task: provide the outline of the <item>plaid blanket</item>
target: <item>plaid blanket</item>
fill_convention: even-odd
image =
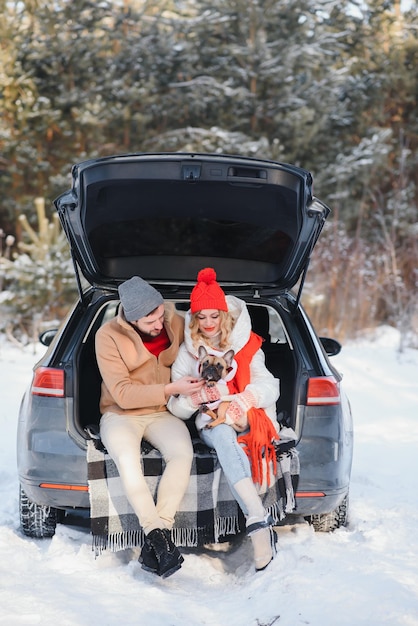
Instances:
[[[219,542],[222,538],[245,530],[245,519],[230,490],[214,450],[210,450],[199,440],[194,440],[194,457],[189,484],[176,516],[171,536],[176,545],[192,547]],[[105,548],[115,551],[137,546],[143,547],[144,534],[136,516],[126,498],[116,466],[99,440],[89,440],[87,453],[89,493],[91,510],[91,529],[93,537],[93,549],[97,555]],[[295,493],[299,476],[299,459],[293,443],[281,440],[277,453],[277,476],[271,476],[270,487],[266,482],[258,488],[265,507],[276,523],[296,509]],[[159,481],[165,466],[160,452],[143,442],[142,457],[144,476],[155,499]]]

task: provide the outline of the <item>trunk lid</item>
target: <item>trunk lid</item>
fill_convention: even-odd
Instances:
[[[236,156],[202,154],[163,153],[122,155],[81,162],[72,167],[72,187],[56,199],[54,203],[67,236],[75,263],[91,285],[106,288],[114,287],[135,274],[152,283],[183,286],[194,283],[199,270],[207,266],[215,267],[219,282],[238,288],[243,285],[261,288],[290,289],[295,285],[304,269],[330,209],[312,195],[312,178],[309,172],[293,165]]]

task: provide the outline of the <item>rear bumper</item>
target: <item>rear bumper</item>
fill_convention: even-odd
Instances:
[[[86,450],[80,446],[69,436],[62,418],[73,406],[65,407],[63,400],[54,399],[53,403],[41,399],[34,401],[31,412],[21,411],[18,432],[18,472],[21,485],[29,499],[37,504],[65,510],[75,508],[88,509],[90,505],[88,492]],[[344,429],[341,415],[331,408],[326,409],[316,410],[311,409],[304,415],[303,436],[297,446],[300,463],[300,475],[297,493],[297,515],[305,516],[329,513],[337,508],[348,493],[350,479],[353,444],[352,432]],[[29,413],[32,417],[29,425],[25,418]]]
[[[53,489],[50,485],[60,484],[55,481],[51,481],[33,482],[23,477],[19,477],[21,487],[31,501],[42,506],[50,506],[55,508],[64,510],[79,509],[89,509],[90,505],[87,483],[76,485],[63,484]]]
[[[351,414],[345,402],[341,405],[333,406],[304,407],[302,414],[302,436],[297,446],[300,464],[300,477],[296,495],[297,501],[296,515],[306,516],[330,513],[336,509],[348,494],[350,482],[353,453],[353,431]]]
[[[68,434],[65,416],[72,413],[72,399],[33,396],[28,393],[24,397],[19,415],[17,438],[17,460],[19,481],[23,490],[31,501],[39,505],[65,509],[90,507],[87,487],[87,472],[86,449],[79,446]],[[50,485],[59,485],[63,488],[51,488]]]
[[[295,511],[292,515],[302,516],[306,517],[311,515],[326,514],[335,510],[343,501],[348,494],[349,489],[348,484],[346,488],[320,496],[308,496],[306,492],[297,491],[296,496],[296,501],[297,507]]]

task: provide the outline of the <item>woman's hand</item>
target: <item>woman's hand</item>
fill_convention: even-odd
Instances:
[[[233,428],[238,432],[242,432],[248,428],[248,420],[246,411],[242,409],[239,405],[235,400],[231,401],[224,401],[220,403],[217,410],[218,416],[222,417],[227,425],[229,425]]]
[[[227,420],[226,414],[231,402],[227,401],[222,401],[219,405],[217,409],[217,413],[220,418],[224,421],[228,421]]]

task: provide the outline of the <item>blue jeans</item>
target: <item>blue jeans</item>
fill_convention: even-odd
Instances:
[[[244,514],[248,513],[244,504],[234,489],[234,485],[241,480],[247,478],[251,478],[251,468],[249,460],[243,449],[237,440],[237,432],[227,424],[221,424],[211,429],[204,429],[200,431],[200,436],[206,445],[215,450],[228,483],[235,498],[242,510]]]

